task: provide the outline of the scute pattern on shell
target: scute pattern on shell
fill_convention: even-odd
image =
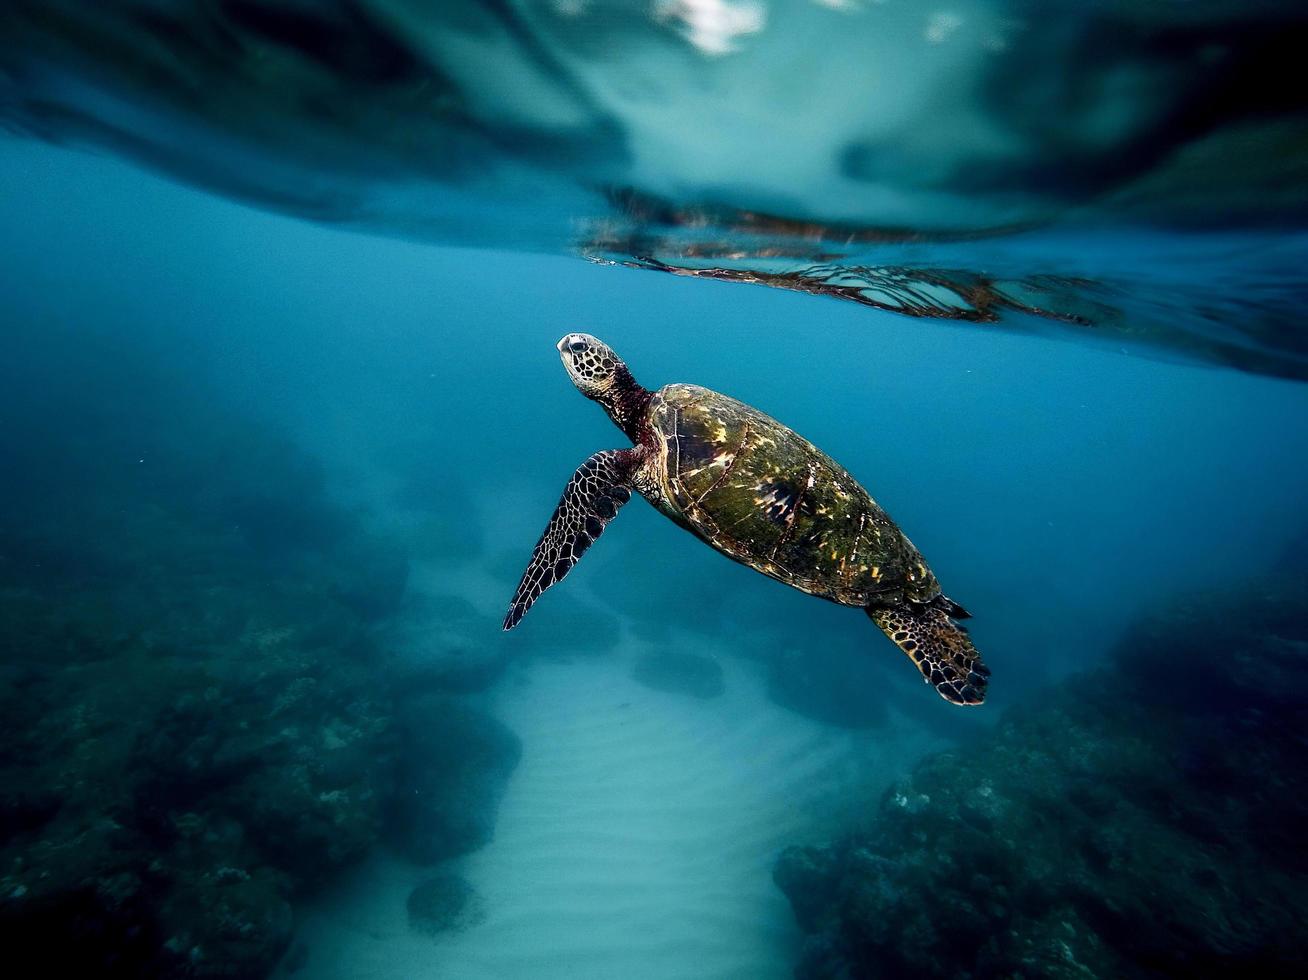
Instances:
[[[602,451],[591,456],[577,469],[567,484],[557,507],[537,544],[512,600],[503,625],[504,630],[512,630],[545,590],[563,579],[630,497],[630,484],[633,472],[640,461],[640,455],[635,449]]]
[[[930,601],[941,589],[914,546],[856,480],[834,460],[778,421],[734,399],[697,386],[677,384],[662,388],[651,407],[651,421],[665,447],[664,501],[660,508],[727,556],[805,592],[848,605],[891,604],[900,600]]]

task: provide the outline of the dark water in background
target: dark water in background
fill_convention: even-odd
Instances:
[[[594,173],[650,172],[553,150],[504,124],[484,153],[525,146],[533,207],[502,171],[483,183],[434,179],[337,157],[352,128],[362,154],[386,125],[391,79],[331,74],[359,96],[350,112],[233,101],[265,125],[240,159],[214,156],[214,101],[194,95],[195,140],[173,119],[87,135],[88,88],[16,70],[8,49],[10,118],[29,121],[36,91],[45,122],[193,181],[310,216],[325,198],[355,205],[334,230],[174,184],[113,158],[16,139],[0,145],[0,287],[0,592],[4,693],[0,922],[10,950],[109,975],[264,975],[273,969],[310,976],[660,976],[869,975],[1293,972],[1306,861],[1298,840],[1305,675],[1304,499],[1308,499],[1308,395],[1302,377],[1302,158],[1297,108],[1280,95],[1255,113],[1230,94],[1218,119],[1282,132],[1274,178],[1226,152],[1199,205],[1151,189],[1137,122],[1129,175],[1102,164],[1061,189],[1046,175],[1091,152],[1030,135],[1023,200],[997,192],[1005,156],[977,191],[955,175],[936,183],[977,200],[971,212],[908,196],[839,217],[859,225],[981,228],[1059,218],[1041,231],[988,240],[895,244],[918,268],[1012,269],[1013,279],[1114,269],[1141,289],[1078,285],[1132,333],[1018,314],[1011,331],[540,255],[583,246],[558,229],[643,219],[597,211]],[[510,637],[497,620],[565,478],[583,458],[623,437],[566,382],[552,344],[579,328],[612,343],[646,385],[691,381],[734,395],[789,423],[845,464],[901,524],[974,619],[973,636],[995,672],[987,707],[967,713],[941,703],[861,615],[800,596],[714,555],[639,502]],[[708,237],[758,244],[742,208],[785,210],[778,191],[738,195],[710,179],[685,205],[722,207],[712,221],[659,217],[658,260],[693,264]],[[1274,4],[1249,12],[1232,57],[1275,51]],[[316,118],[327,135],[288,171],[288,133]],[[782,847],[846,841],[781,863],[778,877],[803,933],[769,879]],[[835,214],[816,179],[812,199],[789,201],[791,222]],[[832,239],[831,225],[769,229],[769,244]],[[1222,139],[1175,109],[1173,143]],[[587,871],[553,896],[554,852]],[[668,169],[643,192],[670,199],[686,180]],[[1126,925],[1142,893],[1158,940]],[[21,3],[0,21],[13,39],[35,15]],[[382,236],[381,230],[484,247],[462,250]],[[939,919],[984,925],[947,937],[922,924]],[[145,133],[172,133],[170,155],[141,148]],[[706,857],[681,862],[688,825]],[[260,4],[225,5],[247,27]],[[179,46],[176,26],[139,35]],[[649,657],[695,656],[660,673]],[[1222,8],[1198,4],[1192,34]],[[226,62],[185,62],[220,79]],[[460,227],[414,228],[436,213]],[[897,924],[884,937],[859,916]],[[722,744],[725,769],[703,768]]]

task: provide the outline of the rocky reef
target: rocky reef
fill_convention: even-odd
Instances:
[[[221,550],[204,556],[209,571],[189,578],[175,568],[151,586],[132,576],[117,588],[101,582],[38,590],[8,582],[0,593],[0,938],[14,956],[34,956],[69,974],[120,977],[265,977],[292,941],[294,901],[376,846],[389,845],[425,864],[475,849],[490,840],[501,789],[519,757],[518,738],[477,708],[408,681],[368,617],[339,591],[330,567],[304,577],[273,574]],[[467,636],[434,652],[432,673],[464,660]]]
[[[479,899],[469,883],[463,877],[452,874],[441,874],[423,882],[413,889],[406,902],[410,926],[415,932],[433,936],[470,927],[483,920],[484,912]]]
[[[95,976],[262,976],[273,966],[291,937],[293,896],[363,854],[380,836],[383,803],[393,794],[396,748],[391,693],[375,678],[365,622],[335,591],[329,576],[305,581],[248,565],[239,584],[230,576],[235,555],[211,548],[201,552],[203,572],[188,575],[174,566],[153,583],[130,577],[118,585],[92,580],[37,589],[9,582],[0,597],[0,644],[6,677],[0,708],[0,813],[0,934],[9,950],[39,957],[53,969]],[[197,544],[178,530],[171,540]]]
[[[797,975],[805,980],[899,977],[1021,977],[1298,976],[1308,932],[1308,859],[1300,838],[1308,816],[1308,768],[1302,764],[1308,717],[1308,576],[1288,570],[1271,581],[1178,602],[1131,629],[1107,667],[1064,681],[1035,704],[1009,712],[992,736],[971,747],[929,758],[886,793],[870,826],[826,847],[791,847],[781,855],[774,873],[807,937]]]
[[[373,848],[389,844],[409,852],[419,830],[429,859],[470,850],[489,839],[500,789],[517,759],[517,737],[455,694],[486,687],[504,663],[475,650],[482,620],[452,597],[415,605],[405,599],[408,555],[329,495],[314,461],[273,428],[193,396],[156,374],[116,379],[140,398],[115,390],[83,392],[99,376],[72,365],[57,419],[41,409],[50,393],[1,374],[0,413],[23,423],[0,434],[0,469],[13,477],[0,484],[0,939],[11,962],[41,963],[46,974],[115,978],[256,978],[268,975],[291,944],[296,902]],[[120,445],[125,431],[151,449],[127,454]],[[401,799],[412,817],[405,833],[395,820]],[[468,773],[493,756],[498,762],[473,780]],[[443,624],[418,644],[421,622]]]
[[[400,724],[404,737],[403,761],[398,771],[399,787],[391,813],[392,838],[401,853],[418,864],[430,864],[477,850],[491,841],[503,786],[521,757],[521,742],[514,733],[490,715],[447,698],[431,695],[408,700],[400,710]]]

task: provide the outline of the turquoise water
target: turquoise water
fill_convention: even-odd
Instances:
[[[1020,145],[984,136],[985,101],[957,106],[957,167],[919,172],[933,141],[915,130],[900,159],[848,151],[842,179],[867,181],[863,197],[821,176],[828,149],[868,119],[820,117],[805,150],[761,157],[753,125],[652,146],[671,123],[622,102],[592,105],[591,129],[568,114],[614,83],[580,28],[523,41],[544,5],[489,5],[505,30],[421,23],[421,5],[323,5],[323,18],[374,15],[457,82],[491,37],[517,39],[457,125],[496,166],[473,177],[411,165],[418,148],[449,164],[448,118],[399,137],[396,82],[356,51],[327,75],[356,101],[316,113],[288,78],[322,95],[320,70],[264,52],[264,74],[193,54],[187,71],[231,85],[182,99],[173,74],[124,71],[207,33],[89,15],[81,35],[53,4],[0,15],[1,108],[16,134],[0,143],[0,581],[0,930],[23,976],[60,968],[101,976],[802,977],[1292,975],[1304,940],[1303,766],[1308,389],[1303,386],[1301,114],[1280,95],[1253,102],[1253,57],[1302,27],[1270,3],[1224,43],[1232,94],[1203,128],[1180,108],[1209,90],[1175,77],[1174,52],[1237,14],[1206,4],[1188,21],[1132,14],[1136,39],[1113,56],[1127,93],[1140,72],[1176,98],[1070,147],[1033,123]],[[571,472],[591,453],[628,443],[570,384],[553,345],[574,330],[606,340],[647,387],[689,381],[738,397],[788,424],[844,464],[913,539],[968,622],[994,677],[982,709],[946,705],[861,613],[803,596],[719,556],[638,500],[510,635],[498,626],[533,545]],[[717,99],[702,113],[758,121],[758,98],[739,87],[789,23],[817,33],[837,15],[855,36],[877,4],[667,5],[655,42],[611,10],[603,31],[629,27],[630,82],[658,64],[672,106],[699,70]],[[1082,61],[1103,27],[1085,14],[1044,44],[979,3],[919,22],[885,6],[942,78],[974,78],[976,53],[947,58],[936,35],[1015,45],[1038,73],[1083,72],[1106,105],[1124,97]],[[569,102],[525,101],[507,121],[520,46],[574,81]],[[305,22],[258,19],[277,4],[226,4],[226,17],[317,50]],[[770,21],[723,39],[695,7],[765,8]],[[803,294],[817,255],[839,267],[818,281],[873,283],[851,301]],[[939,316],[877,308],[887,286],[868,269],[929,297]],[[798,128],[803,96],[772,86],[776,129]],[[850,74],[843,47],[813,79],[812,101]],[[1261,170],[1235,149],[1252,137],[1286,149]],[[1163,117],[1173,153],[1145,149],[1141,133]],[[82,48],[97,31],[119,32],[120,48]],[[910,109],[934,97],[904,82]]]

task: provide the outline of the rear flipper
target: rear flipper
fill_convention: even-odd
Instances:
[[[866,608],[867,614],[915,663],[924,677],[945,700],[961,705],[976,705],[983,702],[990,672],[983,664],[966,631],[952,620],[963,608],[940,595],[928,605],[910,603],[888,608]]]

